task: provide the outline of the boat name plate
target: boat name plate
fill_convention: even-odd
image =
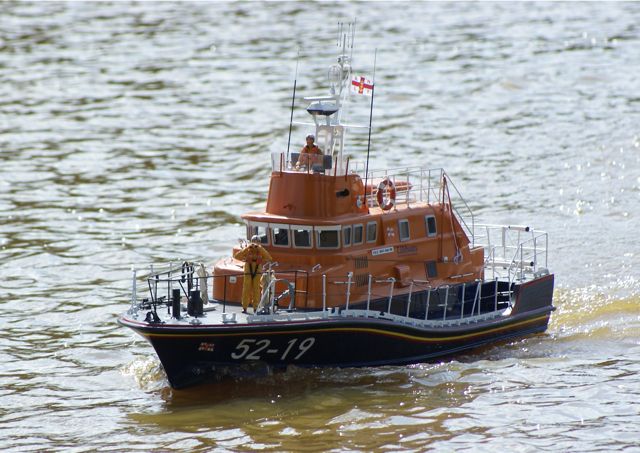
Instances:
[[[380,248],[376,249],[373,249],[371,253],[372,253],[373,256],[377,256],[379,255],[391,253],[394,251],[394,247],[393,246],[389,246],[387,247]]]

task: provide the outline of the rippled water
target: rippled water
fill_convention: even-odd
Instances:
[[[634,3],[337,3],[3,3],[0,11],[0,448],[23,450],[225,450],[300,450],[585,451],[640,451],[640,247],[636,240],[640,222],[640,4]],[[372,166],[445,166],[482,222],[530,224],[550,232],[552,270],[557,273],[556,310],[547,334],[490,348],[441,364],[354,370],[293,370],[262,378],[231,381],[187,391],[171,391],[150,346],[114,321],[127,308],[131,267],[188,257],[215,261],[243,234],[239,215],[264,204],[269,172],[268,153],[286,148],[291,91],[297,48],[301,48],[299,96],[315,94],[324,87],[325,68],[335,54],[336,21],[358,17],[354,66],[370,74],[374,49],[378,48]],[[366,134],[351,135],[352,155],[361,160],[366,146]],[[366,120],[366,106],[354,105],[353,117]],[[293,143],[300,146],[304,130],[294,130]]]

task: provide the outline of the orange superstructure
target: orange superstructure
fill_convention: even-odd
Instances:
[[[335,175],[328,173],[299,172],[277,168],[273,170],[265,212],[246,213],[243,218],[247,226],[247,240],[256,233],[261,237],[263,245],[277,263],[276,272],[294,281],[298,295],[297,309],[314,309],[345,305],[344,290],[341,284],[352,278],[351,302],[355,304],[365,300],[369,293],[369,274],[373,293],[385,291],[392,278],[396,293],[401,293],[413,282],[435,287],[472,281],[483,278],[484,252],[482,247],[474,247],[459,220],[448,197],[447,176],[441,170],[438,174],[438,200],[411,202],[413,181],[405,180],[394,183],[391,177],[386,178],[393,186],[404,187],[397,192],[394,209],[384,210],[377,205],[375,189],[365,197],[363,180],[356,174]],[[224,258],[215,265],[214,274],[217,278],[213,298],[232,302],[240,302],[243,275],[239,272],[243,263]]]

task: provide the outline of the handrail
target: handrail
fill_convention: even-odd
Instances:
[[[525,226],[503,225],[478,225],[478,233],[483,233],[476,235],[479,244],[484,246],[485,252],[485,259],[484,264],[486,269],[492,272],[492,277],[505,275],[509,282],[524,281],[542,271],[547,271],[548,255],[548,233],[541,231],[537,231]]]
[[[441,201],[440,197],[445,177],[449,187],[453,189],[449,195],[453,195],[452,204],[452,211],[462,227],[470,238],[471,245],[475,245],[475,217],[469,205],[455,184],[443,168],[426,169],[422,167],[401,167],[377,170],[370,170],[365,174],[365,166],[360,162],[356,162],[351,173],[358,174],[371,185],[371,190],[366,190],[365,204],[369,207],[376,206],[377,186],[378,182],[386,178],[390,179],[396,187],[396,205],[404,204],[408,206],[415,201],[430,203]],[[284,172],[297,172],[291,160],[285,160],[284,153],[274,152],[271,156],[272,171],[280,175]],[[340,166],[339,172],[337,162],[332,176],[347,176],[347,167]],[[306,173],[310,172],[311,167],[307,166]]]
[[[449,187],[453,189],[449,195],[453,195],[452,204],[452,210],[462,227],[470,238],[472,247],[475,243],[475,217],[469,205],[455,184],[443,168],[430,169],[416,168],[396,168],[381,170],[370,170],[366,180],[371,181],[372,189],[367,195],[366,204],[370,207],[375,206],[377,202],[376,197],[377,193],[376,182],[386,178],[390,179],[396,187],[396,205],[403,204],[409,206],[412,201],[412,191],[417,191],[418,195],[416,199],[421,202],[431,203],[440,200],[440,194],[443,188],[443,178],[445,178]]]
[[[427,280],[411,280],[409,287],[398,287],[394,277],[377,278],[369,273],[367,288],[354,292],[356,281],[351,273],[346,274],[346,281],[327,275],[307,276],[308,279],[322,279],[300,291],[297,270],[275,272],[261,298],[259,308],[260,313],[275,314],[275,303],[288,295],[290,299],[288,311],[303,308],[296,306],[295,293],[303,292],[317,301],[322,300],[322,311],[328,316],[336,310],[336,300],[341,300],[342,311],[351,312],[354,306],[366,307],[366,314],[378,317],[383,314],[414,320],[445,320],[456,319],[462,322],[472,318],[501,310],[512,304],[513,280],[528,271],[521,266],[510,272],[509,279],[502,279],[496,275],[492,280],[484,281],[479,279],[459,284],[450,284],[433,287]],[[189,303],[191,296],[196,297],[191,291],[200,289],[204,281],[214,282],[222,280],[224,287],[222,300],[216,300],[225,307],[227,283],[230,277],[244,275],[243,271],[222,275],[196,275],[196,265],[147,275],[150,299],[145,299],[137,305],[133,304],[132,308],[155,308],[159,305],[171,306],[173,288],[179,288],[181,296],[186,296]],[[515,262],[522,263],[528,252],[526,247],[519,246],[516,251]],[[278,294],[274,288],[284,281],[288,286]],[[163,284],[167,284],[167,296],[161,295]],[[344,286],[344,291],[335,289]],[[352,300],[355,293],[358,299]],[[327,285],[332,285],[330,292]],[[136,291],[134,283],[134,296]]]
[[[454,183],[444,170],[442,170],[442,176],[447,178],[448,183],[454,190],[457,196],[456,203],[453,203],[453,209],[458,219],[465,230],[471,241],[471,245],[474,246],[475,244],[475,217],[470,207]],[[461,213],[457,207],[456,207],[460,201],[468,213],[467,214],[470,219],[471,227],[466,223],[465,216],[464,217]]]

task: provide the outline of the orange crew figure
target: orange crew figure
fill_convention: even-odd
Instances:
[[[242,300],[243,312],[245,314],[250,303],[253,307],[255,312],[260,301],[261,293],[260,283],[261,279],[263,263],[273,260],[271,256],[261,245],[259,236],[255,235],[251,238],[251,243],[234,255],[234,258],[245,262],[243,283]]]
[[[322,156],[323,154],[319,147],[314,143],[315,139],[314,135],[308,135],[306,138],[306,145],[302,147],[298,160],[296,164],[296,169],[300,169],[301,166],[307,166],[315,163],[322,162],[320,158],[315,156]]]

